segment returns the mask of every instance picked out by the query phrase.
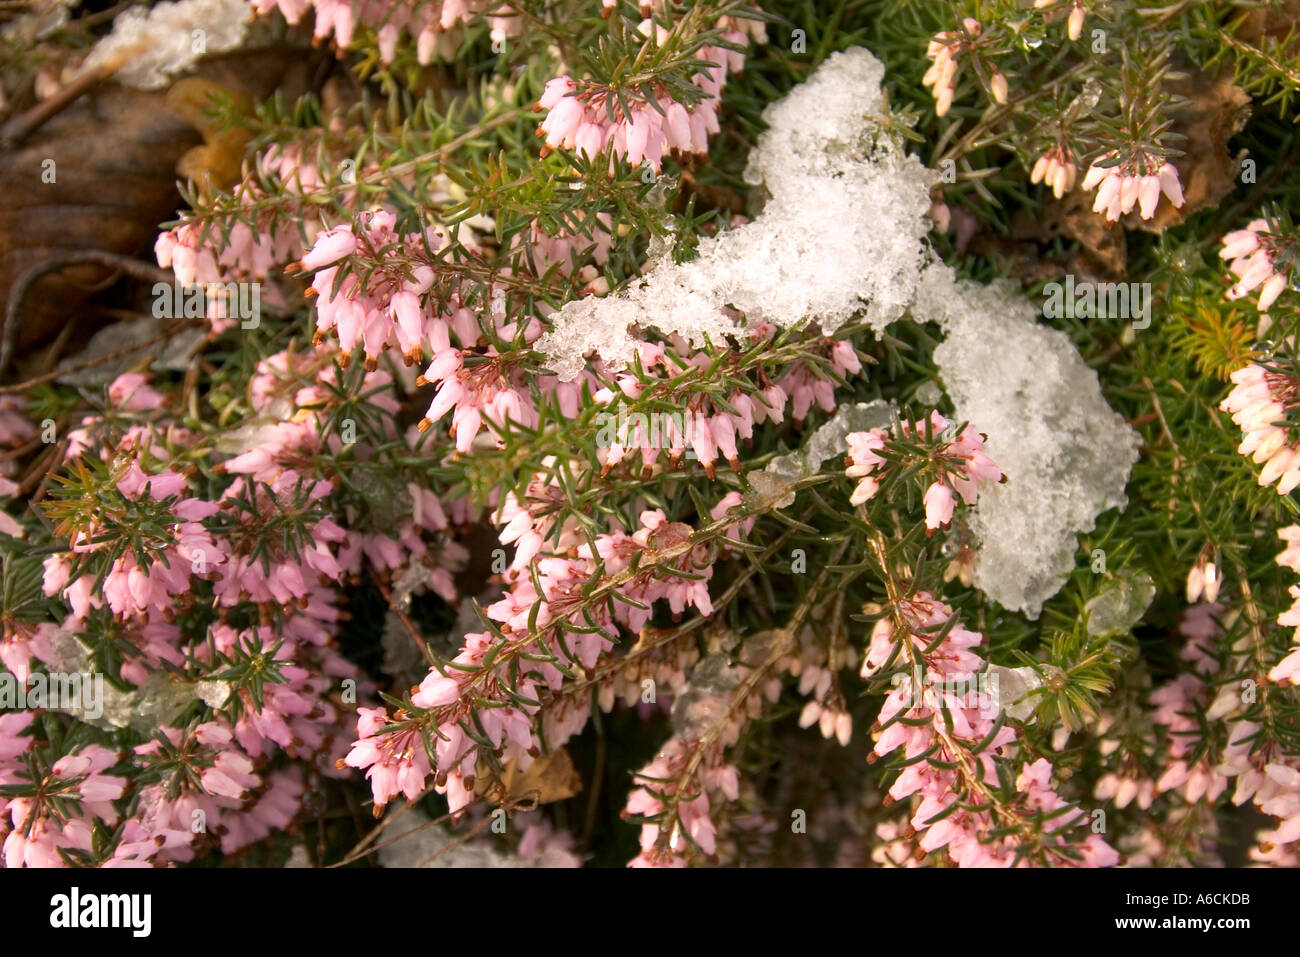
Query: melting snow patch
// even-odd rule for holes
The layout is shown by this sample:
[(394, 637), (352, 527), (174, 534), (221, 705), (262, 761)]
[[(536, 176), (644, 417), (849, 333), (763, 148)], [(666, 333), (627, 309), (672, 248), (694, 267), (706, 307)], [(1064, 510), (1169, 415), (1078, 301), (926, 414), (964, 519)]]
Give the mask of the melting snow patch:
[(1092, 530), (1098, 513), (1127, 503), (1123, 488), (1138, 454), (1139, 438), (1103, 398), (1097, 378), (1065, 334), (1037, 323), (1035, 306), (1006, 285), (985, 286), (969, 281), (957, 281), (949, 266), (935, 263), (925, 271), (912, 315), (920, 321), (938, 321), (948, 335), (935, 352), (935, 361), (960, 419), (968, 420), (989, 436), (985, 449), (1007, 476), (1006, 484), (983, 487), (970, 524), (981, 544), (973, 581), (982, 591), (1005, 607), (1037, 617), (1044, 602), (1058, 591), (1076, 564), (1077, 533)]
[(122, 84), (144, 90), (159, 89), (166, 85), (170, 77), (189, 68), (205, 54), (223, 52), (239, 46), (248, 30), (249, 8), (246, 0), (181, 0), (160, 3), (147, 11), (137, 8), (127, 10), (116, 18), (113, 31), (98, 42), (82, 66), (83, 71), (99, 68), (116, 69), (115, 79)]
[[(1125, 505), (1124, 486), (1138, 451), (1138, 437), (1104, 401), (1096, 378), (1065, 334), (1037, 324), (1035, 306), (1007, 287), (957, 281), (951, 268), (934, 260), (925, 243), (930, 189), (937, 179), (885, 127), (884, 66), (866, 50), (855, 48), (833, 55), (804, 83), (763, 112), (768, 128), (749, 157), (745, 178), (771, 195), (755, 221), (700, 242), (696, 259), (679, 265), (661, 258), (627, 288), (607, 297), (589, 297), (564, 305), (537, 346), (562, 380), (575, 379), (592, 353), (616, 368), (632, 361), (635, 330), (653, 328), (665, 335), (678, 334), (697, 347), (764, 321), (789, 329), (815, 320), (827, 335), (859, 316), (879, 332), (909, 311), (915, 320), (938, 322), (947, 335), (934, 357), (958, 415), (989, 435), (987, 450), (1008, 477), (1005, 485), (983, 489), (971, 523), (980, 543), (975, 584), (1005, 607), (1037, 617), (1045, 600), (1057, 592), (1074, 566), (1078, 532), (1091, 530), (1100, 511)], [(805, 462), (780, 462), (793, 473)]]

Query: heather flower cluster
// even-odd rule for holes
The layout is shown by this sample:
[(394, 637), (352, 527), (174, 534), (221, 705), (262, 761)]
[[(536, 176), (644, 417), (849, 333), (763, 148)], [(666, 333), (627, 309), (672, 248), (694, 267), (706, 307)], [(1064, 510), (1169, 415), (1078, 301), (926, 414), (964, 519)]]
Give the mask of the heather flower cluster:
[[(1244, 717), (1246, 703), (1239, 682), (1220, 683), (1235, 665), (1231, 658), (1224, 662), (1207, 650), (1231, 623), (1232, 613), (1222, 605), (1206, 603), (1188, 609), (1180, 630), (1187, 640), (1179, 656), (1190, 666), (1178, 679), (1151, 692), (1151, 701), (1157, 706), (1151, 720), (1164, 730), (1167, 749), (1157, 770), (1156, 793), (1176, 792), (1191, 810), (1213, 804), (1226, 792), (1235, 806), (1251, 802), (1261, 813), (1274, 819), (1271, 827), (1260, 830), (1250, 858), (1261, 863), (1294, 864), (1300, 839), (1300, 775), (1295, 757), (1281, 752), (1273, 746), (1253, 747), (1261, 732), (1260, 723)], [(1297, 563), (1291, 548), (1280, 557), (1278, 563), (1294, 569)], [(1280, 664), (1268, 680), (1286, 683), (1285, 671)], [(1290, 541), (1296, 537), (1291, 528), (1282, 537)], [(1205, 861), (1213, 862), (1213, 852)]]
[(1055, 197), (1059, 199), (1073, 190), (1077, 180), (1078, 169), (1073, 153), (1068, 146), (1056, 145), (1038, 158), (1031, 172), (1031, 182), (1036, 184), (1042, 182), (1051, 188)]
[[(730, 47), (704, 46), (696, 56), (709, 64), (690, 79), (699, 92), (697, 101), (688, 105), (673, 99), (665, 88), (653, 99), (640, 91), (625, 91), (563, 75), (549, 81), (537, 105), (548, 112), (538, 129), (548, 148), (572, 150), (593, 161), (605, 151), (637, 168), (644, 163), (657, 174), (667, 153), (708, 155), (708, 138), (719, 130), (717, 115), (728, 74), (742, 71), (745, 56)], [(719, 25), (722, 41), (743, 46), (767, 41), (762, 21), (726, 17)], [(672, 35), (669, 29), (648, 19), (637, 27), (643, 35), (654, 33), (660, 45)]]
[[(927, 451), (927, 471), (932, 478), (923, 495), (927, 534), (949, 526), (958, 500), (969, 506), (976, 505), (980, 482), (1005, 482), (1004, 475), (982, 449), (987, 438), (968, 424), (951, 439), (945, 438), (951, 427), (947, 419), (936, 411), (924, 422), (900, 423), (899, 438), (913, 436), (935, 446)], [(890, 435), (884, 428), (846, 435), (848, 448), (846, 475), (859, 481), (849, 501), (856, 506), (876, 496), (889, 470), (903, 464), (885, 454), (890, 442)]]
[[(937, 115), (944, 116), (950, 109), (956, 92), (958, 75), (961, 67), (961, 57), (972, 49), (981, 31), (980, 22), (970, 17), (963, 19), (961, 29), (938, 34), (929, 43), (926, 55), (933, 61), (923, 80), (924, 85), (932, 87), (936, 102), (935, 107)], [(1006, 103), (1008, 85), (1004, 76), (995, 70), (989, 80), (990, 93), (997, 102)]]
[(382, 60), (390, 63), (394, 58), (400, 37), (405, 33), (415, 38), (418, 61), (421, 65), (430, 63), (439, 52), (446, 52), (443, 39), (449, 31), (469, 23), (480, 13), (495, 12), (489, 19), (493, 37), (498, 40), (519, 34), (519, 21), (506, 7), (491, 0), (431, 0), (427, 2), (412, 0), (390, 3), (371, 0), (251, 0), (254, 12), (262, 17), (277, 10), (289, 24), (297, 24), (309, 10), (312, 14), (314, 42), (318, 44), (331, 38), (340, 50), (350, 47), (354, 42), (358, 26), (373, 32)]
[(1081, 185), (1085, 191), (1097, 189), (1092, 211), (1104, 214), (1107, 220), (1112, 222), (1131, 212), (1136, 206), (1142, 219), (1152, 219), (1162, 193), (1174, 207), (1183, 207), (1184, 199), (1177, 168), (1173, 164), (1144, 154), (1121, 157), (1118, 152), (1111, 152), (1094, 161), (1088, 170)]
[[(867, 679), (893, 663), (905, 671), (886, 698), (872, 731), (875, 742), (869, 761), (887, 758), (901, 747), (906, 766), (887, 791), (886, 806), (919, 796), (905, 828), (908, 839), (915, 837), (917, 852), (908, 860), (917, 861), (943, 847), (959, 866), (999, 867), (1026, 863), (1032, 841), (1042, 842), (1038, 850), (1059, 865), (1111, 866), (1119, 856), (1097, 833), (1079, 834), (1084, 812), (1067, 804), (1052, 788), (1052, 763), (1044, 757), (1023, 765), (1015, 782), (1019, 801), (1009, 804), (988, 800), (998, 785), (997, 759), (1014, 757), (1017, 735), (1012, 725), (995, 726), (996, 709), (990, 709), (977, 691), (920, 691), (921, 676), (938, 677), (969, 686), (985, 663), (975, 650), (985, 638), (954, 623), (952, 609), (924, 591), (899, 600), (876, 620), (860, 673)], [(991, 837), (1001, 827), (1007, 828), (1006, 837)], [(934, 760), (917, 760), (926, 754)]]
[[(433, 668), (410, 698), (411, 709), (388, 720), (383, 708), (364, 713), (357, 726), (359, 737), (345, 763), (368, 771), (378, 811), (400, 791), (410, 799), (422, 792), (427, 776), (437, 769), (434, 790), (446, 796), (453, 814), (471, 802), (480, 747), (489, 747), (496, 759), (525, 771), (543, 747), (542, 730), (550, 747), (559, 747), (587, 721), (590, 705), (569, 709), (539, 727), (537, 722), (539, 693), (561, 691), (567, 667), (590, 669), (612, 648), (621, 626), (634, 634), (643, 628), (656, 601), (664, 600), (676, 616), (692, 607), (706, 616), (712, 609), (708, 586), (711, 570), (701, 546), (692, 546), (692, 530), (656, 510), (641, 513), (638, 530), (599, 536), (594, 544), (582, 544), (576, 521), (558, 529), (557, 549), (537, 558), (541, 528), (549, 532), (546, 489), (538, 488), (528, 510), (508, 503), (503, 514), (514, 514), (501, 537), (521, 540), (514, 567), (505, 574), (506, 594), (485, 610), (506, 644), (497, 645), (497, 630), (466, 634), (464, 650), (443, 668)], [(600, 581), (619, 581), (622, 600), (594, 613), (583, 600), (583, 590)], [(658, 573), (628, 574), (634, 562), (665, 553), (679, 555)], [(423, 727), (436, 736), (432, 765), (422, 750), (414, 755)], [(537, 663), (533, 676), (512, 683), (509, 677), (521, 659)], [(468, 734), (462, 724), (471, 711), (476, 712), (478, 734)], [(582, 632), (565, 633), (564, 626), (584, 628)], [(477, 712), (485, 700), (495, 704)]]

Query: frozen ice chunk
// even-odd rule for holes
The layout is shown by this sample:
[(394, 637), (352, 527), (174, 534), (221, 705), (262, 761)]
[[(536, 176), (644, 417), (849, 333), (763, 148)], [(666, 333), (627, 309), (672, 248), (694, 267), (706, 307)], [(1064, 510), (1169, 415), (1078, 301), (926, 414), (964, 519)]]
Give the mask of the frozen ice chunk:
[(1127, 631), (1139, 622), (1155, 597), (1156, 589), (1152, 578), (1144, 572), (1136, 575), (1121, 577), (1085, 604), (1084, 610), (1087, 615), (1087, 630), (1089, 635), (1098, 636)]
[(1011, 720), (1024, 721), (1032, 716), (1040, 699), (1031, 693), (1043, 684), (1042, 676), (1031, 665), (1012, 669), (990, 664), (983, 678), (990, 705), (989, 712), (993, 715), (1004, 709)]
[(219, 680), (199, 680), (194, 687), (195, 696), (207, 706), (214, 709), (218, 709), (224, 706), (229, 699), (232, 689), (231, 683)]
[(923, 406), (928, 407), (932, 407), (937, 405), (942, 397), (942, 391), (938, 385), (931, 381), (926, 381), (917, 388), (915, 394), (915, 400)]
[[(699, 241), (696, 258), (682, 265), (657, 257), (641, 278), (614, 294), (571, 301), (551, 317), (552, 327), (536, 344), (563, 381), (577, 377), (591, 353), (617, 368), (631, 361), (634, 346), (633, 329), (655, 329), (664, 334), (679, 334), (695, 348), (727, 336), (738, 337), (750, 325), (765, 321), (787, 329), (815, 321), (828, 335), (859, 314), (879, 331), (902, 315), (912, 298), (925, 256), (930, 187), (938, 180), (888, 132), (882, 91), (883, 66), (866, 50), (855, 48), (833, 55), (804, 83), (763, 113), (768, 126), (749, 157), (745, 178), (770, 194), (762, 213), (752, 222)], [(742, 326), (725, 307), (744, 314)]]
[(771, 508), (786, 508), (795, 501), (796, 495), (790, 483), (779, 476), (760, 470), (753, 470), (745, 476), (752, 490), (744, 495), (744, 501), (747, 506), (755, 510), (763, 510)]
[(687, 740), (698, 740), (709, 728), (726, 719), (732, 704), (732, 691), (743, 681), (743, 675), (722, 653), (714, 653), (705, 658), (696, 665), (687, 684), (674, 699), (671, 714), (671, 722), (674, 735)]
[(891, 403), (878, 399), (867, 403), (845, 404), (838, 407), (834, 416), (815, 431), (802, 448), (775, 458), (766, 466), (764, 470), (787, 482), (793, 482), (818, 473), (823, 463), (829, 459), (843, 459), (846, 453), (845, 437), (851, 433), (890, 426), (891, 420)]
[(111, 731), (129, 727), (136, 731), (148, 734), (160, 727), (172, 725), (194, 700), (194, 685), (175, 678), (164, 671), (153, 672), (137, 690), (123, 691), (108, 682), (82, 641), (70, 631), (59, 629), (52, 634), (47, 662), (52, 672), (63, 675), (64, 690), (73, 692), (47, 701), (48, 710), (62, 711), (98, 728)]
[(1037, 618), (1044, 601), (1060, 589), (1076, 562), (1077, 534), (1093, 529), (1098, 513), (1127, 504), (1123, 488), (1138, 454), (1139, 438), (1102, 397), (1096, 373), (1088, 367), (1066, 335), (1037, 323), (1035, 307), (1006, 284), (985, 286), (969, 281), (957, 281), (951, 268), (938, 262), (925, 271), (912, 313), (918, 321), (937, 321), (946, 331), (946, 339), (935, 351), (935, 359), (958, 416), (989, 436), (986, 449), (1008, 478), (1005, 484), (983, 488), (970, 525), (981, 543), (973, 583), (1001, 605)]
[(378, 857), (384, 868), (547, 868), (576, 866), (577, 862), (572, 854), (553, 843), (543, 848), (542, 852), (527, 859), (494, 846), (487, 838), (465, 841), (465, 832), (455, 833), (433, 822), (422, 810), (412, 810), (391, 826), (395, 836), (380, 844)]

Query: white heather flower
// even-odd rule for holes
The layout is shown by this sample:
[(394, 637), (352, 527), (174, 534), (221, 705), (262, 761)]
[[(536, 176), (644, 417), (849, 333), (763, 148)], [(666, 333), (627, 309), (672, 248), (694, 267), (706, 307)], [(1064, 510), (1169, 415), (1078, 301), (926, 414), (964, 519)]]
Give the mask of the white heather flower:
[(1212, 604), (1216, 602), (1220, 589), (1222, 578), (1216, 564), (1207, 558), (1203, 558), (1189, 571), (1186, 587), (1186, 596), (1189, 604), (1195, 603), (1201, 600)]
[(1297, 382), (1284, 372), (1253, 363), (1233, 373), (1231, 377), (1236, 386), (1220, 405), (1221, 410), (1231, 413), (1234, 422), (1242, 429), (1243, 439), (1238, 448), (1239, 455), (1250, 455), (1255, 463), (1263, 466), (1257, 482), (1263, 487), (1276, 483), (1278, 494), (1287, 495), (1300, 484), (1300, 450), (1291, 445), (1285, 422), (1286, 411), (1297, 404)]
[(1258, 308), (1265, 312), (1288, 285), (1288, 270), (1277, 266), (1277, 235), (1271, 231), (1267, 221), (1260, 218), (1254, 220), (1244, 229), (1228, 233), (1222, 239), (1223, 247), (1220, 251), (1221, 258), (1228, 260), (1231, 272), (1239, 279), (1226, 295), (1230, 299), (1241, 298), (1255, 288), (1259, 288)]
[[(1111, 166), (1103, 167), (1094, 162), (1086, 174), (1082, 187), (1086, 191), (1097, 187), (1097, 194), (1093, 207), (1094, 212), (1104, 212), (1108, 221), (1115, 221), (1138, 205), (1141, 218), (1145, 220), (1152, 218), (1162, 192), (1175, 207), (1182, 207), (1184, 199), (1176, 166), (1142, 154)], [(1111, 151), (1098, 160), (1112, 159), (1119, 154)]]
[[(926, 56), (934, 61), (922, 79), (923, 85), (930, 86), (936, 99), (936, 114), (941, 117), (947, 113), (951, 105), (956, 88), (956, 79), (960, 65), (957, 57), (964, 50), (970, 48), (970, 39), (980, 34), (980, 23), (972, 18), (965, 18), (963, 22), (964, 31), (950, 31), (937, 34), (929, 43)], [(1006, 80), (996, 73), (992, 87), (996, 100), (999, 88), (996, 80), (1001, 79), (1001, 102), (1005, 102)]]

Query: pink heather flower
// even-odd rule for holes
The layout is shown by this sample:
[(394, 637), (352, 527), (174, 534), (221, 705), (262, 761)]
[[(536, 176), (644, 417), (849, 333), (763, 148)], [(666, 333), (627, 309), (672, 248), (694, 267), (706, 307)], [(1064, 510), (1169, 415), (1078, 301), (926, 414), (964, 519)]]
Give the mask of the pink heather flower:
[[(710, 815), (715, 804), (736, 801), (739, 797), (739, 778), (737, 769), (725, 761), (721, 746), (710, 747), (694, 773), (691, 799), (677, 797), (676, 788), (698, 743), (675, 735), (660, 750), (653, 760), (635, 776), (622, 817), (639, 816), (647, 819), (641, 829), (641, 854), (628, 864), (632, 867), (685, 866), (692, 844), (708, 857), (717, 850), (717, 827)], [(665, 808), (665, 799), (675, 802), (675, 809)]]
[[(376, 371), (380, 354), (395, 345), (406, 366), (419, 362), (429, 350), (439, 357), (453, 348), (451, 335), (455, 334), (464, 348), (475, 349), (481, 333), (474, 314), (452, 298), (446, 313), (438, 314), (424, 298), (437, 278), (438, 261), (433, 257), (449, 240), (445, 229), (434, 224), (421, 231), (398, 236), (394, 212), (380, 208), (361, 213), (359, 234), (344, 226), (322, 233), (312, 251), (301, 261), (305, 268), (318, 268), (307, 295), (316, 298), (317, 328), (313, 343), (320, 345), (331, 334), (337, 337), (342, 355), (339, 363), (346, 368), (356, 347), (363, 347), (367, 371)], [(364, 265), (365, 287), (355, 272), (338, 281), (338, 260), (344, 255), (360, 256)], [(497, 333), (506, 339), (514, 338), (515, 330), (505, 319), (504, 308), (496, 295), (486, 318), (498, 320)], [(461, 236), (471, 250), (476, 249), (473, 235), (466, 229)], [(397, 258), (417, 264), (407, 268)]]
[(190, 286), (198, 282), (219, 282), (220, 276), (215, 257), (211, 251), (200, 244), (200, 232), (195, 224), (187, 224), (171, 231), (160, 234), (155, 243), (155, 252), (159, 265), (165, 269), (171, 267), (178, 282), (183, 286)]
[(1073, 153), (1067, 146), (1059, 145), (1052, 147), (1036, 161), (1031, 174), (1031, 183), (1042, 182), (1053, 190), (1055, 197), (1059, 199), (1074, 188), (1078, 172)]
[[(573, 150), (593, 160), (606, 148), (633, 166), (647, 165), (657, 173), (660, 169), (663, 156), (670, 151), (686, 154), (707, 154), (709, 135), (720, 131), (717, 116), (721, 94), (729, 72), (739, 72), (743, 65), (743, 55), (723, 47), (706, 47), (699, 50), (698, 57), (713, 64), (691, 78), (705, 96), (691, 108), (660, 94), (653, 103), (640, 98), (645, 94), (623, 91), (623, 96), (593, 83), (579, 83), (567, 75), (548, 80), (537, 106), (549, 112), (538, 128), (548, 148)], [(721, 22), (726, 40), (741, 45), (749, 43), (751, 34), (762, 40), (765, 36), (762, 24), (728, 17)], [(639, 31), (648, 37), (653, 23), (647, 19), (640, 24)], [(661, 41), (667, 34), (661, 24), (657, 31)]]
[(524, 820), (522, 837), (516, 850), (519, 859), (547, 867), (580, 867), (583, 861), (574, 851), (574, 836), (569, 832), (555, 829), (551, 822), (533, 812), (526, 812), (520, 815)]
[(129, 412), (148, 411), (159, 408), (164, 402), (163, 396), (148, 386), (146, 376), (141, 373), (127, 373), (117, 377), (109, 386), (109, 401), (118, 410)]
[[(164, 613), (172, 608), (174, 597), (191, 591), (191, 576), (217, 570), (225, 560), (225, 551), (200, 522), (216, 512), (217, 506), (186, 497), (170, 505), (177, 522), (171, 525), (171, 540), (154, 542), (154, 553), (144, 565), (131, 548), (121, 553), (109, 566), (98, 593), (90, 592), (95, 574), (85, 575), (70, 583), (68, 561), (60, 555), (51, 556), (45, 560), (44, 590), (49, 597), (62, 593), (72, 606), (74, 619), (83, 619), (91, 607), (108, 607), (125, 619), (151, 612)], [(183, 476), (170, 470), (154, 475), (145, 474), (134, 460), (116, 486), (129, 499), (148, 497), (161, 503), (185, 493), (188, 484)], [(73, 551), (81, 554), (99, 552), (106, 548), (98, 527), (92, 526), (84, 540), (73, 541)]]
[(608, 230), (612, 221), (608, 213), (600, 213), (593, 217), (584, 217), (580, 211), (574, 214), (576, 219), (590, 230), (590, 237), (580, 232), (567, 232), (562, 230), (554, 235), (546, 232), (539, 223), (535, 222), (527, 233), (517, 233), (513, 240), (516, 245), (523, 245), (525, 234), (533, 259), (533, 264), (538, 274), (542, 274), (553, 265), (558, 267), (562, 275), (573, 275), (575, 263), (581, 263), (582, 257), (589, 256), (596, 264), (604, 264), (607, 260), (613, 238)]
[(990, 92), (996, 102), (1000, 104), (1006, 104), (1008, 95), (1008, 83), (1004, 75), (999, 72), (995, 71), (990, 80)]
[[(742, 505), (743, 497), (739, 491), (732, 491), (723, 496), (719, 501), (710, 511), (710, 517), (717, 521), (722, 520), (728, 513), (731, 508)], [(741, 523), (730, 526), (726, 532), (726, 536), (733, 540), (742, 540), (752, 529), (756, 521), (756, 516), (750, 516)]]
[[(335, 44), (340, 49), (350, 46), (358, 23), (367, 26), (376, 33), (381, 61), (388, 64), (394, 59), (401, 34), (406, 33), (415, 38), (418, 61), (422, 66), (431, 62), (448, 30), (498, 6), (498, 0), (449, 0), (436, 4), (420, 3), (415, 0), (300, 0), (250, 0), (257, 14), (264, 16), (277, 8), (289, 23), (297, 24), (309, 9), (314, 11), (314, 36), (317, 44), (332, 36)], [(489, 16), (488, 21), (494, 41), (516, 34), (520, 28), (519, 17)]]
[(198, 770), (198, 777), (182, 775), (168, 784), (150, 784), (141, 789), (136, 815), (124, 823), (122, 840), (108, 866), (136, 866), (148, 862), (190, 862), (203, 847), (202, 834), (219, 824), (221, 850), (228, 854), (289, 826), (298, 810), (303, 789), (301, 770), (292, 767), (271, 773), (265, 780), (253, 770), (253, 760), (240, 748), (239, 734), (221, 720), (203, 723), (187, 734), (175, 728), (161, 728), (168, 747), (156, 739), (135, 748), (135, 764), (146, 768), (160, 761), (163, 767), (178, 758)]
[[(1300, 586), (1293, 585), (1288, 589), (1293, 601), (1290, 608), (1278, 616), (1277, 622), (1285, 627), (1293, 628), (1293, 641), (1295, 645), (1288, 654), (1269, 671), (1268, 679), (1280, 685), (1300, 685)], [(1276, 563), (1300, 574), (1300, 526), (1292, 525), (1279, 530), (1278, 535), (1285, 543), (1285, 548), (1276, 558)]]
[[(969, 507), (977, 502), (979, 483), (1004, 481), (1003, 473), (983, 451), (985, 438), (968, 425), (953, 440), (945, 442), (938, 436), (950, 427), (948, 421), (936, 411), (930, 415), (931, 435), (938, 439), (937, 446), (927, 457), (927, 463), (937, 475), (923, 495), (928, 533), (949, 525), (958, 497)], [(849, 449), (846, 476), (860, 479), (850, 498), (851, 505), (861, 504), (874, 496), (888, 467), (886, 459), (878, 453), (891, 441), (887, 430), (878, 428), (845, 436)], [(925, 434), (924, 422), (902, 423), (903, 435), (913, 434), (919, 438)]]
[(846, 469), (846, 476), (860, 479), (850, 498), (851, 504), (858, 505), (874, 497), (879, 488), (879, 479), (876, 474), (877, 468), (885, 463), (885, 459), (877, 453), (885, 448), (887, 432), (883, 429), (873, 429), (867, 432), (852, 433), (846, 436), (849, 465)]
[(126, 793), (128, 779), (103, 772), (119, 763), (119, 753), (92, 743), (60, 758), (43, 768), (44, 755), (36, 755), (35, 780), (21, 757), (29, 754), (30, 738), (19, 737), (33, 719), (29, 712), (0, 716), (0, 783), (20, 788), (20, 795), (0, 800), (0, 832), (5, 834), (1, 850), (5, 867), (66, 867), (60, 852), (92, 852), (95, 828), (114, 829), (120, 817), (113, 803)]
[(1122, 215), (1130, 212), (1137, 204), (1142, 220), (1152, 218), (1162, 192), (1175, 207), (1182, 207), (1184, 200), (1177, 170), (1174, 165), (1143, 153), (1128, 157), (1116, 165), (1102, 167), (1097, 162), (1119, 156), (1115, 150), (1101, 157), (1090, 166), (1081, 187), (1086, 191), (1097, 187), (1097, 195), (1093, 207), (1094, 212), (1104, 212), (1108, 221), (1116, 221)]
[(845, 704), (835, 681), (835, 674), (828, 668), (812, 664), (801, 665), (799, 688), (801, 694), (812, 694), (814, 698), (806, 703), (798, 722), (802, 729), (816, 724), (824, 739), (835, 737), (841, 746), (847, 746), (852, 738), (853, 721), (851, 716), (845, 709)]
[(268, 775), (264, 791), (244, 813), (222, 816), (226, 831), (221, 838), (222, 852), (229, 854), (286, 829), (292, 823), (301, 807), (305, 789), (300, 768), (290, 767)]
[(1078, 40), (1081, 35), (1084, 22), (1084, 7), (1082, 3), (1077, 1), (1072, 4), (1071, 12), (1068, 21), (1068, 35), (1071, 40)]
[(1155, 798), (1157, 788), (1156, 783), (1147, 778), (1138, 778), (1109, 773), (1100, 778), (1092, 794), (1098, 800), (1112, 803), (1121, 810), (1133, 803), (1142, 811), (1150, 808)]
[[(1169, 751), (1165, 770), (1154, 785), (1158, 794), (1174, 790), (1181, 792), (1187, 801), (1194, 803), (1203, 799), (1214, 802), (1227, 787), (1228, 779), (1213, 768), (1205, 754), (1192, 765), (1187, 760), (1195, 750), (1200, 734), (1200, 724), (1197, 718), (1197, 706), (1205, 707), (1209, 699), (1205, 682), (1194, 673), (1184, 673), (1176, 680), (1152, 692), (1149, 700), (1158, 707), (1152, 720), (1168, 729), (1167, 736)], [(1098, 787), (1097, 797), (1106, 799)]]
[(390, 722), (385, 708), (358, 708), (357, 732), (359, 737), (342, 763), (355, 768), (367, 770), (366, 777), (370, 780), (374, 796), (376, 817), (391, 799), (400, 793), (413, 802), (423, 793), (431, 769), (419, 729), (409, 726), (381, 735), (378, 730), (390, 723), (401, 724), (401, 715)]
[[(1231, 802), (1236, 806), (1252, 800), (1259, 811), (1275, 818), (1276, 828), (1258, 832), (1260, 847), (1251, 853), (1252, 859), (1264, 861), (1286, 859), (1289, 853), (1277, 847), (1300, 843), (1300, 770), (1294, 757), (1277, 754), (1272, 746), (1259, 740), (1260, 726), (1248, 720), (1230, 719), (1227, 726), (1227, 746), (1219, 753), (1219, 764), (1211, 764), (1212, 752), (1206, 750), (1194, 765), (1188, 761), (1198, 748), (1204, 720), (1208, 717), (1211, 727), (1224, 716), (1234, 713), (1239, 705), (1238, 691), (1230, 682), (1217, 695), (1231, 700), (1230, 711), (1220, 711), (1211, 684), (1222, 681), (1219, 661), (1204, 652), (1202, 645), (1222, 639), (1224, 633), (1216, 618), (1226, 610), (1220, 606), (1200, 605), (1190, 608), (1178, 630), (1189, 639), (1181, 657), (1192, 663), (1193, 671), (1182, 673), (1176, 680), (1152, 693), (1151, 701), (1159, 706), (1154, 721), (1168, 728), (1169, 755), (1166, 769), (1156, 784), (1159, 791), (1178, 790), (1188, 802), (1215, 802), (1232, 778), (1237, 782)], [(1286, 555), (1300, 538), (1300, 529), (1291, 528), (1280, 535), (1288, 544)], [(1289, 567), (1294, 558), (1288, 555), (1283, 563)]]
[(931, 530), (941, 527), (945, 528), (950, 524), (956, 500), (950, 488), (945, 484), (936, 482), (927, 489), (923, 498), (926, 514), (926, 523), (927, 529)]
[(846, 340), (838, 340), (833, 343), (830, 356), (833, 367), (837, 373), (843, 376), (862, 374), (862, 365), (851, 343)]
[(1256, 287), (1260, 289), (1258, 307), (1261, 312), (1266, 311), (1286, 288), (1289, 282), (1288, 269), (1279, 267), (1282, 237), (1275, 233), (1265, 219), (1254, 219), (1245, 229), (1228, 233), (1222, 239), (1223, 247), (1220, 251), (1221, 258), (1229, 261), (1229, 269), (1239, 278), (1226, 295), (1230, 299), (1241, 298)]
[(935, 227), (942, 233), (948, 232), (951, 225), (952, 212), (949, 206), (940, 200), (936, 200), (932, 203), (927, 215), (935, 222)]
[(313, 271), (333, 264), (355, 252), (358, 244), (351, 226), (344, 225), (335, 227), (320, 233), (311, 249), (299, 261), (299, 267), (304, 271)]
[(416, 707), (428, 709), (452, 704), (458, 700), (460, 695), (460, 686), (453, 678), (439, 674), (437, 671), (432, 671), (421, 684), (417, 693), (412, 696), (411, 701)]
[[(919, 850), (929, 854), (944, 848), (959, 867), (1014, 865), (1016, 837), (989, 838), (989, 833), (1006, 822), (987, 811), (951, 810), (964, 793), (981, 786), (998, 786), (996, 759), (1012, 760), (1016, 752), (1016, 732), (1007, 723), (995, 730), (996, 713), (980, 707), (980, 701), (952, 689), (971, 686), (985, 664), (974, 649), (985, 641), (982, 635), (949, 624), (953, 611), (924, 590), (900, 602), (877, 620), (862, 668), (862, 677), (871, 677), (893, 657), (899, 672), (873, 729), (872, 761), (901, 749), (908, 762), (887, 792), (886, 806), (912, 798), (914, 802), (910, 825), (920, 835)], [(1071, 842), (1067, 832), (1082, 822), (1081, 812), (1068, 806), (1051, 788), (1051, 764), (1044, 758), (1024, 766), (1017, 780), (1018, 802), (1004, 811), (1031, 819), (1035, 814), (1053, 815), (1046, 854), (1073, 844), (1089, 866), (1111, 866), (1119, 857), (1108, 845), (1091, 841), (1093, 835)], [(925, 689), (915, 686), (918, 670), (945, 679)], [(1074, 863), (1063, 855), (1054, 855), (1054, 863)], [(976, 744), (982, 745), (978, 754), (970, 754)]]

